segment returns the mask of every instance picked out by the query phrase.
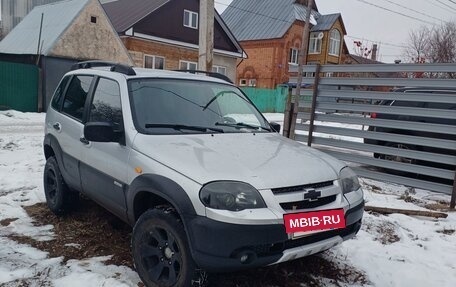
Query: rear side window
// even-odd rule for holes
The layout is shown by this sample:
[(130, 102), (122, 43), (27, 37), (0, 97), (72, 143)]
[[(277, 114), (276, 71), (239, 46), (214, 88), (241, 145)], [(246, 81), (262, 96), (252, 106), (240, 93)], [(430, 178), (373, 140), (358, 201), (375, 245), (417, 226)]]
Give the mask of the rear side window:
[(61, 99), (62, 99), (64, 92), (70, 78), (70, 76), (67, 76), (63, 78), (55, 92), (53, 97), (51, 105), (55, 110), (59, 110), (60, 108)]
[(93, 77), (91, 76), (74, 76), (69, 85), (65, 97), (62, 111), (67, 114), (80, 121), (82, 121), (86, 99), (90, 88)]
[(94, 93), (93, 100), (90, 111), (89, 122), (108, 122), (113, 124), (115, 128), (119, 129), (122, 125), (122, 112), (121, 105), (120, 90), (119, 86), (117, 82), (109, 79), (100, 78)]

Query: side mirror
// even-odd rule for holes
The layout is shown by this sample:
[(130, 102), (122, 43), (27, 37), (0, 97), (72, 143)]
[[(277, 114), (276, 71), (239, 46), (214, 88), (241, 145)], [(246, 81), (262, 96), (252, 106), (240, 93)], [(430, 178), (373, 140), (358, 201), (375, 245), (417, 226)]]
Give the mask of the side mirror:
[(276, 133), (280, 133), (281, 127), (281, 125), (277, 123), (273, 122), (269, 123), (273, 131), (278, 132)]
[(114, 127), (111, 123), (103, 122), (88, 122), (84, 127), (84, 138), (89, 141), (98, 142), (119, 142), (119, 134), (114, 131)]

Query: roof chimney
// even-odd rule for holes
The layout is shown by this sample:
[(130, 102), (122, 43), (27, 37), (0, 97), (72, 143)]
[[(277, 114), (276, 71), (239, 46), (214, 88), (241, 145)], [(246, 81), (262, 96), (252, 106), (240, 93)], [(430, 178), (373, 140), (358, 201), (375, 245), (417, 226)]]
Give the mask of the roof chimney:
[(377, 44), (373, 44), (372, 52), (371, 57), (371, 59), (375, 61), (377, 60), (377, 56), (378, 46)]

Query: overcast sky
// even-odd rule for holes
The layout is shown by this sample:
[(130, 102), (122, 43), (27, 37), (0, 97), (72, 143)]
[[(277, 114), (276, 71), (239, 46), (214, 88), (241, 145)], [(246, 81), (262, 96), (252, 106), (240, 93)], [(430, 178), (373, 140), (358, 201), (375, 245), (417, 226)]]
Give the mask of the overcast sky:
[[(366, 46), (371, 46), (373, 42), (380, 44), (380, 53), (379, 60), (386, 62), (394, 62), (395, 59), (402, 59), (403, 48), (396, 46), (402, 46), (407, 43), (408, 35), (410, 30), (418, 28), (423, 25), (432, 26), (431, 22), (438, 24), (442, 21), (456, 20), (456, 0), (316, 0), (317, 5), (320, 13), (324, 14), (341, 13), (347, 30), (347, 36), (345, 39), (351, 53), (353, 53), (353, 37), (359, 38)], [(217, 10), (221, 13), (231, 1), (231, 0), (215, 0)], [(367, 2), (395, 11), (399, 13), (419, 19), (417, 20), (393, 13), (370, 5), (362, 2)], [(392, 4), (394, 3), (403, 6), (402, 7)]]

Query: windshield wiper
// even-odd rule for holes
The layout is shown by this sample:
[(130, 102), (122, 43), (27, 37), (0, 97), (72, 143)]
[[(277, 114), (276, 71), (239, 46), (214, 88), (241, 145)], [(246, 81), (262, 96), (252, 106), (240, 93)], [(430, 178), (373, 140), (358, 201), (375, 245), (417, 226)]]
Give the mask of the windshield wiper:
[(256, 130), (261, 129), (268, 131), (272, 131), (268, 128), (260, 126), (256, 126), (241, 122), (237, 123), (224, 123), (216, 122), (215, 125), (218, 126), (223, 126), (239, 128), (248, 128)]
[(222, 129), (208, 127), (198, 126), (185, 125), (177, 124), (147, 124), (146, 123), (145, 128), (168, 128), (173, 129), (178, 131), (185, 130), (189, 130), (203, 132), (213, 131), (214, 132), (224, 133), (224, 130)]

